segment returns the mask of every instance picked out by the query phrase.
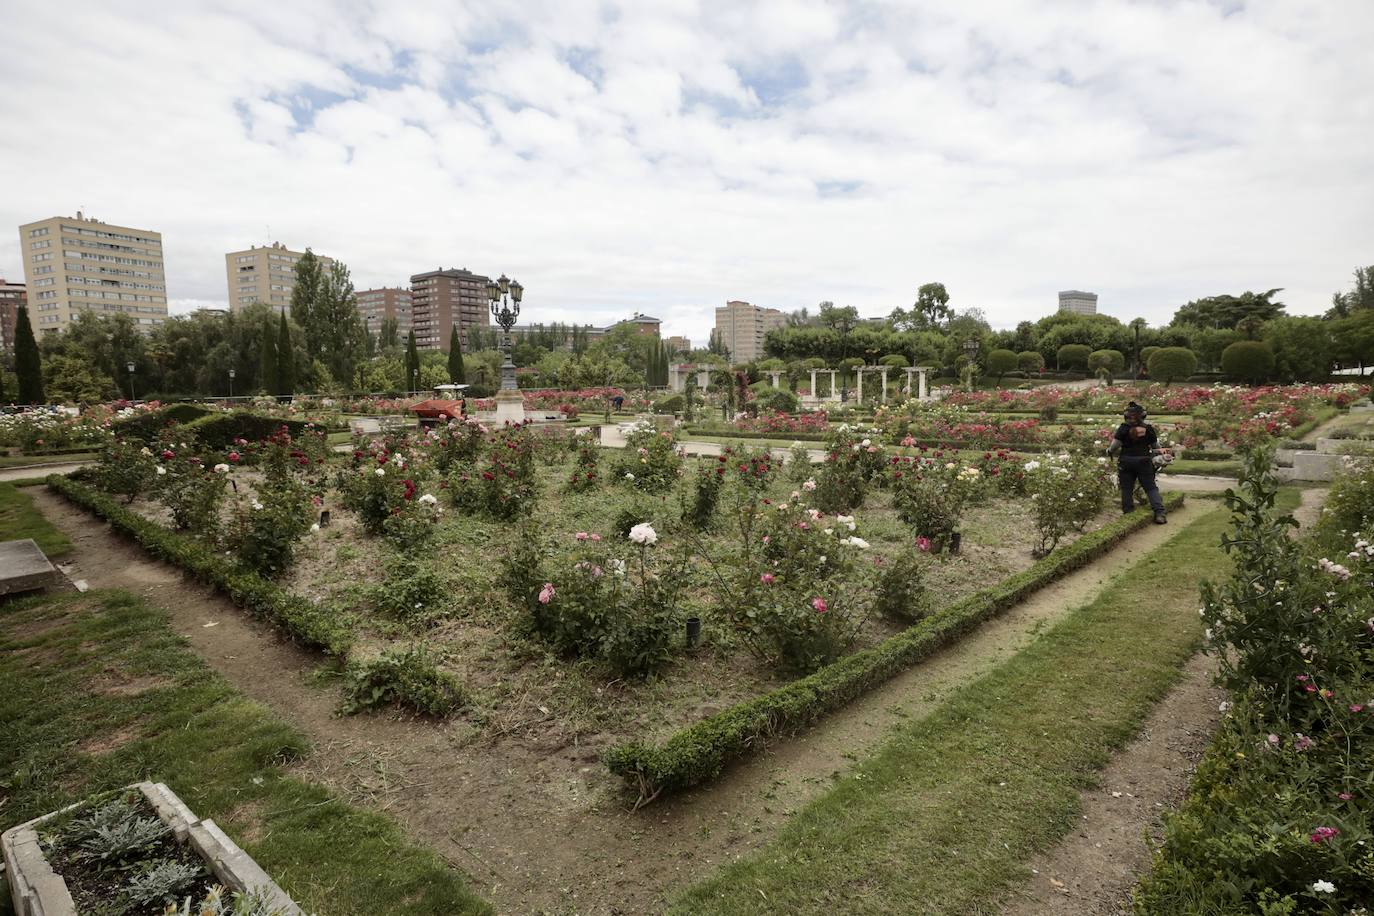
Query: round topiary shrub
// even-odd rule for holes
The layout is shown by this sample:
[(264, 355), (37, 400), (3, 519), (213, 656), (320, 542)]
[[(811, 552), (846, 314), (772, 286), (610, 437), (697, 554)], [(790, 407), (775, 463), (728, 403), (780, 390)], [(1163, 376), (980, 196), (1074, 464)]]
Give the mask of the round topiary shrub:
[(1223, 373), (1231, 379), (1251, 384), (1257, 384), (1267, 380), (1273, 372), (1275, 364), (1275, 356), (1269, 344), (1261, 341), (1247, 341), (1233, 342), (1222, 351), (1221, 362)]
[(987, 373), (1000, 381), (1006, 373), (1016, 370), (1018, 365), (1018, 359), (1016, 353), (1007, 349), (994, 349), (987, 355)]
[(1069, 369), (1086, 370), (1091, 350), (1089, 346), (1081, 344), (1067, 344), (1060, 347), (1056, 353), (1057, 365), (1059, 369)]
[(1125, 355), (1119, 351), (1114, 349), (1104, 349), (1094, 351), (1089, 355), (1088, 368), (1094, 372), (1105, 368), (1111, 374), (1119, 373), (1125, 369)]
[(684, 405), (684, 397), (680, 394), (673, 394), (659, 399), (653, 403), (653, 411), (658, 414), (673, 414), (682, 410)]
[(1139, 355), (1140, 365), (1148, 371), (1148, 367), (1151, 357), (1161, 349), (1161, 347), (1152, 345), (1141, 348)]
[(1149, 374), (1153, 380), (1163, 382), (1167, 385), (1176, 380), (1184, 380), (1197, 369), (1197, 357), (1190, 349), (1181, 347), (1168, 347), (1160, 349), (1152, 355), (1148, 364)]
[(782, 388), (775, 389), (770, 387), (759, 394), (749, 406), (755, 407), (758, 414), (771, 413), (796, 413), (799, 408), (799, 402), (797, 396), (792, 392)]
[(1028, 375), (1035, 373), (1039, 373), (1043, 371), (1045, 364), (1043, 355), (1036, 351), (1027, 350), (1018, 354), (1017, 359), (1019, 368)]

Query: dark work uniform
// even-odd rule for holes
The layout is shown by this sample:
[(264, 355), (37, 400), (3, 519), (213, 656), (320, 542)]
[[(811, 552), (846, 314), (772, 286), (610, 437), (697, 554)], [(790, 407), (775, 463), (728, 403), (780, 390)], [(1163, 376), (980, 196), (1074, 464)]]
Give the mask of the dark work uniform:
[(1134, 485), (1138, 481), (1148, 497), (1150, 505), (1155, 513), (1164, 513), (1164, 504), (1156, 483), (1156, 475), (1151, 452), (1157, 447), (1158, 439), (1154, 426), (1143, 423), (1146, 432), (1143, 437), (1135, 438), (1130, 434), (1131, 427), (1123, 422), (1116, 431), (1114, 438), (1122, 444), (1118, 467), (1118, 477), (1123, 511), (1132, 511), (1134, 507), (1133, 494)]

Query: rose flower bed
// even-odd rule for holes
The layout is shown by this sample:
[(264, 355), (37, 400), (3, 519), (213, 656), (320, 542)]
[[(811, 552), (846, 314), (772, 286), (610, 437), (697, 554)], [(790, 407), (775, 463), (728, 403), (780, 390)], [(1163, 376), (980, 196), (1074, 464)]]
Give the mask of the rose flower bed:
[[(1096, 456), (1044, 455), (1031, 464), (1003, 449), (969, 460), (935, 449), (919, 456), (892, 453), (875, 427), (831, 429), (824, 463), (780, 462), (766, 452), (734, 447), (718, 458), (684, 459), (672, 434), (645, 424), (629, 432), (627, 448), (606, 453), (567, 431), (468, 423), (356, 441), (348, 454), (329, 453), (318, 432), (202, 450), (172, 429), (155, 446), (116, 443), (88, 479), (100, 492), (73, 496), (112, 518), (145, 543), (167, 536), (209, 552), (223, 568), (203, 577), (251, 576), (267, 605), (298, 609), (341, 632), (333, 643), (347, 663), (345, 709), (365, 709), (397, 702), (430, 715), (461, 714), (471, 728), (598, 750), (633, 741), (653, 741), (889, 641), (910, 627), (1027, 573), (1113, 520), (1109, 480)], [(690, 618), (700, 622), (699, 643), (689, 648), (685, 633)]]

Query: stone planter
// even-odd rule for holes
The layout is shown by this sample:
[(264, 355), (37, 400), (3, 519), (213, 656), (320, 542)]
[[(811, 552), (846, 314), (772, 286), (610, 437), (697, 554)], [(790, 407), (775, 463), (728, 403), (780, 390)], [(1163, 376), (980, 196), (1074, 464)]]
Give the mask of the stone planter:
[[(249, 856), (227, 837), (213, 821), (198, 819), (165, 784), (144, 782), (127, 787), (140, 791), (172, 831), (177, 842), (190, 845), (202, 858), (219, 883), (231, 892), (258, 893), (277, 913), (300, 916), (302, 911)], [(49, 865), (39, 843), (39, 829), (43, 823), (78, 806), (73, 805), (12, 828), (0, 837), (0, 844), (16, 916), (78, 916), (65, 882)]]

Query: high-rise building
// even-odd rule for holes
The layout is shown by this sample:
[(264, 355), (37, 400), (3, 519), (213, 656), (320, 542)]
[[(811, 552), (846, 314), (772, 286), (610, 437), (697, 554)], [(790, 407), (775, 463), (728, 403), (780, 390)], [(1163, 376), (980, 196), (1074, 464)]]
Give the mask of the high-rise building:
[(685, 336), (680, 336), (677, 335), (666, 338), (665, 342), (670, 349), (676, 353), (688, 353), (692, 348), (690, 339)]
[[(270, 245), (252, 246), (246, 250), (226, 253), (225, 259), (230, 312), (236, 312), (255, 301), (270, 304), (277, 312), (288, 312), (296, 279), (295, 266), (304, 253), (290, 250), (279, 242), (274, 242)], [(334, 262), (328, 256), (316, 255), (324, 270)]]
[(724, 307), (715, 308), (715, 331), (723, 345), (728, 349), (731, 361), (738, 363), (752, 362), (764, 357), (764, 338), (768, 331), (785, 326), (785, 317), (781, 310), (756, 306), (744, 301), (729, 300)]
[(18, 307), (26, 305), (26, 286), (21, 283), (11, 282), (0, 276), (0, 351), (13, 352)]
[(1098, 296), (1094, 293), (1075, 290), (1060, 291), (1058, 295), (1059, 303), (1059, 311), (1087, 315), (1093, 315), (1097, 313), (1097, 306)]
[(159, 232), (107, 224), (78, 212), (75, 217), (53, 217), (19, 227), (32, 326), (38, 336), (57, 333), (85, 310), (107, 315), (122, 313), (128, 315), (143, 332), (167, 320), (167, 307), (162, 242)]
[(375, 335), (380, 331), (382, 322), (387, 319), (396, 319), (399, 336), (404, 339), (412, 328), (412, 290), (402, 287), (384, 287), (356, 292), (357, 307), (367, 333)]
[(412, 306), (412, 325), (419, 349), (437, 349), (448, 352), (452, 326), (458, 324), (461, 344), (465, 352), (470, 349), (468, 333), (470, 329), (490, 327), (489, 297), (487, 293), (488, 277), (473, 273), (466, 269), (448, 268), (421, 273), (411, 276)]

